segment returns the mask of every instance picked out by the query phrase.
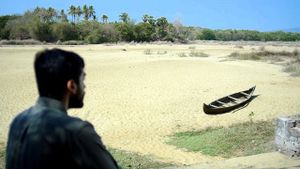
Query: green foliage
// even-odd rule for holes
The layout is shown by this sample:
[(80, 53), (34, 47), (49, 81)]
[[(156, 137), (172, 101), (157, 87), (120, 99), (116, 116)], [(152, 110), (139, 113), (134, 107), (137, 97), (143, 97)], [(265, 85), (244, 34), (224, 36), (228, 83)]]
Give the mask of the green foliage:
[(171, 166), (171, 164), (159, 162), (155, 161), (152, 156), (143, 156), (136, 153), (133, 153), (120, 150), (113, 149), (109, 149), (109, 150), (118, 163), (122, 168), (123, 169), (141, 169), (158, 168), (162, 168), (166, 167)]
[(5, 16), (0, 16), (0, 39), (8, 39), (9, 37), (9, 30), (7, 29), (5, 29), (5, 27), (8, 21), (16, 19), (20, 17), (21, 16), (13, 15), (3, 15)]
[(272, 122), (260, 121), (259, 122), (253, 123), (250, 122), (238, 124), (233, 125), (227, 128), (209, 128), (205, 130), (199, 131), (183, 132), (177, 133), (171, 137), (171, 140), (167, 143), (177, 146), (177, 147), (186, 149), (190, 151), (200, 152), (208, 155), (215, 156), (219, 156), (227, 158), (240, 156), (253, 155), (255, 154), (273, 151), (272, 144), (274, 137), (275, 124)]
[(67, 22), (63, 22), (61, 23), (57, 23), (52, 25), (53, 34), (55, 35), (55, 39), (62, 41), (74, 40), (78, 39), (79, 35), (79, 33), (78, 28), (71, 24)]
[(5, 31), (9, 31), (7, 33), (7, 35), (9, 39), (16, 39), (20, 40), (33, 38), (30, 35), (30, 28), (32, 24), (31, 25), (32, 21), (37, 17), (35, 17), (31, 14), (33, 13), (27, 12), (22, 16), (8, 21), (7, 22), (4, 29)]
[(49, 23), (45, 22), (41, 22), (40, 20), (35, 20), (34, 22), (33, 20), (31, 27), (31, 31), (30, 33), (32, 38), (36, 39), (40, 41), (53, 42), (55, 39), (54, 35), (52, 31), (52, 28)]
[(209, 29), (203, 29), (201, 33), (198, 37), (199, 39), (204, 40), (216, 40), (216, 37), (214, 31), (213, 31)]
[(120, 20), (124, 23), (128, 23), (130, 20), (128, 13), (124, 13), (126, 12), (122, 13), (119, 15), (119, 20)]
[(86, 39), (90, 34), (96, 30), (100, 29), (101, 28), (101, 24), (99, 22), (93, 21), (85, 21), (81, 22), (75, 25), (74, 23), (74, 27), (77, 28), (80, 35), (79, 39), (82, 40)]
[(125, 23), (127, 22), (122, 22), (124, 23), (120, 23), (116, 24), (116, 29), (117, 33), (119, 36), (119, 40), (124, 41), (130, 42), (135, 40), (134, 24), (131, 22)]
[(165, 17), (162, 17), (158, 18), (156, 22), (157, 28), (157, 35), (160, 41), (161, 40), (165, 40), (168, 34), (168, 30), (167, 29), (169, 24), (166, 18)]
[(149, 42), (155, 39), (155, 27), (153, 26), (149, 23), (141, 23), (135, 26), (135, 33), (136, 41), (140, 42), (143, 41)]
[(117, 36), (115, 28), (114, 29), (113, 25), (99, 25), (101, 26), (97, 29), (94, 29), (85, 39), (88, 43), (95, 44), (110, 42), (116, 42), (117, 40)]

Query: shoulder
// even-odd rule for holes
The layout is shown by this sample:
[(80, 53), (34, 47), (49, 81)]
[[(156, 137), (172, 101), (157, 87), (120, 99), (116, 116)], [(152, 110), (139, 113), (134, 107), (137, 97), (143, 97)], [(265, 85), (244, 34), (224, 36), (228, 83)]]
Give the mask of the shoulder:
[(65, 125), (66, 129), (70, 130), (71, 131), (76, 133), (80, 133), (82, 130), (91, 129), (89, 130), (94, 130), (94, 128), (92, 124), (90, 122), (86, 121), (83, 120), (77, 117), (67, 116), (65, 118)]
[(11, 127), (17, 125), (23, 124), (24, 123), (29, 119), (29, 115), (28, 115), (30, 111), (32, 108), (31, 106), (30, 108), (29, 108), (18, 114), (16, 116), (12, 121), (10, 125)]

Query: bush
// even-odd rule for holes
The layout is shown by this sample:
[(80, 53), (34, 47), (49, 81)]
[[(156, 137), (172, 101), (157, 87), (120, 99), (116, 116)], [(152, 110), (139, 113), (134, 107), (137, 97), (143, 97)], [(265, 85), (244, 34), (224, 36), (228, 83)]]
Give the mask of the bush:
[(83, 45), (87, 44), (83, 41), (69, 40), (71, 41), (65, 41), (60, 44), (64, 45)]
[(145, 49), (144, 52), (145, 55), (151, 55), (153, 53), (151, 49)]
[(53, 42), (55, 39), (55, 37), (53, 33), (51, 25), (49, 23), (41, 22), (40, 20), (36, 20), (32, 22), (31, 29), (30, 33), (32, 38), (36, 39), (40, 41)]
[(43, 44), (42, 42), (32, 39), (29, 39), (25, 40), (2, 40), (0, 41), (0, 45), (39, 45)]
[(192, 50), (189, 54), (190, 57), (208, 57), (209, 55), (205, 53), (201, 52), (198, 52), (194, 50)]
[(76, 40), (80, 39), (79, 38), (79, 32), (77, 27), (76, 26), (66, 22), (62, 22), (64, 23), (57, 23), (53, 25), (52, 26), (53, 32), (55, 36), (55, 39), (63, 41)]
[(182, 57), (187, 57), (187, 55), (183, 52), (177, 54), (179, 55), (177, 56)]
[(212, 30), (208, 29), (203, 29), (201, 33), (198, 37), (198, 39), (203, 40), (216, 40), (216, 38), (215, 34)]

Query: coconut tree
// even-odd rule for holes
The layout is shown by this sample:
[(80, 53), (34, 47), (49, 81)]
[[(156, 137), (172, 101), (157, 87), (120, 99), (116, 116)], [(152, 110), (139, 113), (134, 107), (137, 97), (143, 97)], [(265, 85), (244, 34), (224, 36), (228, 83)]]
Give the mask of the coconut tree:
[(91, 18), (91, 17), (95, 20), (96, 19), (95, 15), (96, 17), (95, 13), (96, 13), (93, 6), (89, 6), (88, 10), (89, 12), (89, 13), (88, 17)]
[(84, 15), (84, 20), (86, 20), (86, 22), (89, 18), (90, 12), (89, 11), (89, 7), (88, 9), (87, 5), (84, 5), (82, 9), (83, 17)]
[(60, 12), (60, 14), (59, 18), (61, 22), (68, 22), (67, 16), (64, 11), (63, 8)]
[(81, 15), (82, 15), (82, 11), (80, 6), (78, 6), (75, 10), (75, 14), (76, 14), (78, 18), (77, 17), (77, 21), (78, 23)]
[(68, 14), (72, 16), (72, 21), (74, 24), (75, 20), (76, 12), (76, 7), (72, 5), (69, 7), (69, 11)]
[(122, 22), (126, 23), (129, 22), (130, 18), (129, 19), (128, 13), (124, 13), (126, 12), (122, 13), (118, 16), (121, 18), (119, 18)]
[(108, 16), (104, 14), (103, 16), (102, 14), (102, 18), (101, 16), (103, 23), (107, 23), (108, 19)]
[(49, 7), (46, 12), (47, 12), (47, 17), (46, 21), (49, 22), (53, 22), (54, 21), (54, 17), (57, 17), (57, 13), (55, 9), (51, 7)]

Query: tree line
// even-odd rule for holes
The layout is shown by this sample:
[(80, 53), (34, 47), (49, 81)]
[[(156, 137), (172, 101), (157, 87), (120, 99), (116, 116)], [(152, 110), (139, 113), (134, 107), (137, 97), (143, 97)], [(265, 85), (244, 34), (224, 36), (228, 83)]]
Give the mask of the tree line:
[(282, 32), (283, 31), (271, 32), (263, 32), (248, 30), (215, 30), (184, 26), (178, 21), (171, 23), (164, 17), (156, 18), (148, 14), (142, 15), (141, 22), (136, 23), (129, 17), (128, 13), (124, 12), (119, 15), (119, 21), (109, 21), (109, 16), (104, 14), (98, 17), (97, 16), (93, 6), (84, 5), (82, 6), (75, 6), (71, 5), (67, 11), (63, 10), (58, 10), (51, 7), (47, 8), (36, 7), (34, 10), (28, 10), (22, 15), (10, 15), (0, 16), (0, 39), (18, 39), (22, 40), (27, 39), (34, 39), (47, 42), (67, 41), (71, 40), (84, 41), (88, 43), (100, 43), (124, 41), (129, 42), (133, 41), (138, 42), (163, 41), (172, 41), (185, 42), (193, 40), (210, 40), (233, 41), (241, 40), (248, 41), (300, 41), (300, 33)]

